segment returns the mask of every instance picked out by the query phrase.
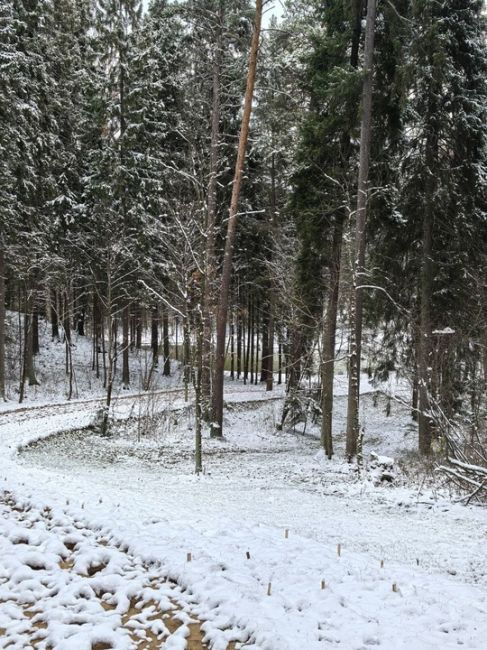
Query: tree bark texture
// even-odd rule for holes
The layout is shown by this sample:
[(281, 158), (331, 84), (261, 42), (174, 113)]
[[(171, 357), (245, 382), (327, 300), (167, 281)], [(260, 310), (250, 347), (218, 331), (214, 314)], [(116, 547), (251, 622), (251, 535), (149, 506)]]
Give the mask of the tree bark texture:
[(340, 272), (343, 231), (343, 219), (335, 223), (331, 254), (329, 294), (325, 321), (323, 341), (322, 394), (322, 408), (321, 443), (328, 458), (331, 459), (333, 455), (332, 424), (333, 406), (333, 395), (336, 331), (339, 295)]
[(242, 120), (229, 214), (226, 239), (217, 316), (215, 365), (213, 393), (213, 405), (211, 436), (220, 438), (223, 434), (223, 401), (226, 328), (233, 255), (237, 224), (237, 213), (248, 139), (257, 64), (262, 16), (263, 0), (256, 0), (255, 22), (249, 58), (249, 62)]
[(224, 15), (224, 2), (220, 0), (217, 23), (217, 29), (212, 74), (212, 111), (210, 165), (210, 174), (207, 195), (207, 213), (204, 284), (203, 291), (202, 317), (203, 321), (202, 362), (201, 393), (203, 415), (208, 420), (211, 410), (211, 368), (212, 346), (212, 313), (214, 294), (215, 268), (216, 266), (215, 251), (217, 205), (217, 183), (219, 160), (221, 97), (221, 78), (222, 38)]
[(364, 78), (363, 82), (359, 169), (357, 199), (355, 238), (353, 256), (353, 282), (351, 295), (350, 316), (350, 364), (347, 411), (346, 455), (350, 460), (357, 452), (357, 444), (359, 433), (359, 410), (360, 370), (362, 335), (363, 299), (363, 291), (360, 287), (364, 280), (365, 268), (366, 234), (366, 217), (370, 155), (373, 79), (373, 64), (376, 6), (376, 0), (367, 0), (367, 15), (365, 37), (364, 62)]

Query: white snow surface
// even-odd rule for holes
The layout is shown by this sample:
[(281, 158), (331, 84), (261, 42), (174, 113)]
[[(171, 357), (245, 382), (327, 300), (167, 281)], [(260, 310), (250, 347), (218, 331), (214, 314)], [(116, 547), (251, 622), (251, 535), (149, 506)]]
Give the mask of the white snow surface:
[[(319, 650), (332, 647), (361, 650), (376, 646), (389, 650), (485, 649), (487, 636), (487, 511), (455, 504), (430, 492), (401, 485), (394, 487), (376, 486), (340, 460), (342, 441), (339, 436), (337, 460), (325, 461), (314, 437), (290, 433), (274, 433), (279, 402), (259, 402), (267, 397), (263, 388), (234, 385), (226, 400), (235, 403), (227, 416), (225, 442), (204, 439), (205, 475), (192, 474), (192, 429), (179, 409), (184, 406), (181, 393), (169, 394), (162, 408), (165, 414), (158, 437), (137, 441), (129, 425), (109, 441), (88, 433), (64, 434), (23, 453), (18, 450), (34, 440), (85, 427), (93, 420), (96, 404), (86, 400), (28, 410), (4, 411), (0, 416), (1, 483), (20, 502), (39, 509), (49, 506), (60, 526), (74, 522), (83, 529), (95, 531), (113, 545), (123, 545), (133, 557), (154, 565), (193, 598), (192, 613), (205, 620), (204, 629), (212, 650), (225, 650), (232, 638), (248, 650)], [(393, 456), (397, 447), (413, 446), (403, 411), (386, 420), (364, 399), (369, 438), (379, 454)], [(1, 514), (0, 586), (25, 565), (12, 542), (16, 524)], [(138, 398), (130, 396), (115, 405), (114, 416), (123, 419), (136, 416), (143, 408)], [(85, 645), (66, 642), (53, 605), (48, 623), (60, 634), (54, 648), (83, 649)], [(16, 632), (16, 613), (2, 603), (0, 626), (7, 629), (7, 642)], [(59, 550), (50, 538), (31, 559), (49, 563)], [(113, 627), (106, 631), (116, 648), (131, 647), (122, 632)], [(337, 419), (343, 418), (343, 405), (337, 399)], [(154, 461), (156, 451), (162, 462)]]

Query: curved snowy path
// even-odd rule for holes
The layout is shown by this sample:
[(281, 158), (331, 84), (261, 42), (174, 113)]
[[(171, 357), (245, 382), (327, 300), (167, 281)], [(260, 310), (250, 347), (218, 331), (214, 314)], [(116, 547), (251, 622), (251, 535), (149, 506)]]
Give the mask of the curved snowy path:
[[(464, 647), (472, 650), (484, 648), (487, 635), (486, 545), (487, 513), (477, 508), (466, 508), (442, 502), (422, 503), (408, 490), (365, 489), (361, 483), (343, 484), (339, 475), (349, 470), (338, 462), (332, 471), (318, 459), (309, 439), (275, 452), (257, 449), (247, 454), (217, 454), (208, 461), (211, 473), (197, 478), (184, 469), (150, 468), (135, 458), (116, 464), (105, 461), (83, 464), (65, 455), (44, 464), (16, 458), (6, 461), (6, 484), (24, 497), (44, 503), (68, 504), (76, 519), (100, 528), (100, 533), (113, 542), (125, 542), (133, 555), (160, 562), (167, 575), (191, 590), (200, 605), (196, 612), (207, 621), (205, 629), (216, 650), (223, 648), (222, 630), (237, 629), (246, 648), (265, 650), (313, 650), (338, 645), (346, 650), (363, 650), (377, 644), (388, 650), (406, 648), (415, 650)], [(59, 430), (87, 425), (93, 412), (80, 405), (67, 414), (39, 417), (32, 421), (36, 430), (29, 430), (29, 420), (0, 422), (0, 439), (4, 448)], [(341, 556), (337, 557), (337, 543), (341, 544)]]

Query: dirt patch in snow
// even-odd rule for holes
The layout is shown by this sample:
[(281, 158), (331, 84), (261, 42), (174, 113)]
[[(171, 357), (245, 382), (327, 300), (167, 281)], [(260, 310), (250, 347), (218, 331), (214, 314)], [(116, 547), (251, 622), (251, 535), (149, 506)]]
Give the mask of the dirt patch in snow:
[[(30, 647), (40, 650), (55, 649), (100, 650), (122, 649), (153, 650), (161, 648), (186, 648), (190, 650), (208, 650), (201, 621), (191, 613), (191, 608), (185, 601), (185, 593), (175, 582), (166, 579), (155, 566), (148, 566), (139, 559), (110, 544), (96, 533), (65, 517), (53, 517), (50, 509), (37, 510), (16, 502), (10, 493), (2, 493), (0, 499), (0, 648), (18, 649)], [(226, 650), (236, 650), (236, 644), (230, 640)]]

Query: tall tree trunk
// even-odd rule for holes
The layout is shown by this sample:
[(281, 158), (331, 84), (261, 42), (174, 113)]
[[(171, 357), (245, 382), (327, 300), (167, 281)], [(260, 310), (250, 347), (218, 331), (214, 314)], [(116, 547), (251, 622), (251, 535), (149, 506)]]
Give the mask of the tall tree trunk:
[(241, 128), (240, 132), (237, 158), (230, 205), (220, 290), (217, 315), (215, 364), (212, 408), (213, 412), (211, 432), (212, 437), (223, 437), (223, 402), (226, 329), (233, 254), (236, 233), (238, 206), (249, 132), (249, 127), (253, 100), (262, 17), (263, 0), (256, 0), (255, 22), (249, 58), (249, 62)]
[(414, 327), (414, 337), (413, 341), (414, 357), (413, 371), (412, 390), (412, 399), (411, 416), (414, 421), (418, 421), (419, 393), (419, 376), (418, 363), (420, 355), (420, 342), (419, 325)]
[(287, 362), (286, 367), (286, 397), (282, 413), (280, 427), (282, 429), (288, 415), (294, 407), (294, 400), (296, 392), (299, 388), (301, 377), (301, 368), (303, 360), (304, 347), (301, 332), (294, 324), (291, 335), (288, 334), (288, 341), (290, 336), (291, 340), (286, 346), (289, 350), (286, 355)]
[(168, 315), (167, 310), (163, 310), (163, 353), (164, 359), (163, 376), (170, 376), (171, 372), (170, 359), (170, 350), (169, 327), (169, 319)]
[(129, 345), (131, 351), (134, 351), (135, 347), (135, 342), (136, 320), (136, 315), (135, 313), (131, 313), (130, 318), (130, 334), (129, 332), (130, 341)]
[(29, 386), (38, 385), (38, 383), (35, 372), (33, 346), (34, 341), (33, 340), (33, 300), (32, 293), (28, 291), (28, 294), (26, 300), (26, 309), (24, 321), (24, 381), (28, 381)]
[(360, 147), (360, 154), (357, 197), (355, 240), (355, 250), (351, 251), (355, 258), (353, 262), (353, 283), (351, 295), (350, 318), (351, 343), (350, 348), (350, 368), (348, 394), (347, 418), (346, 454), (349, 460), (357, 453), (357, 443), (359, 435), (359, 414), (360, 370), (362, 339), (363, 301), (363, 291), (360, 287), (365, 278), (366, 216), (370, 154), (373, 78), (373, 64), (376, 6), (376, 0), (367, 0), (367, 16), (365, 32), (364, 69)]
[[(431, 196), (427, 198), (423, 216), (422, 265), (421, 269), (419, 347), (418, 370), (418, 400), (419, 404), (418, 425), (419, 450), (422, 455), (429, 455), (431, 448), (432, 420), (430, 415), (431, 407), (430, 397), (431, 389), (432, 332), (431, 306), (433, 291), (433, 268), (432, 253), (433, 231), (433, 205)], [(424, 171), (431, 177), (433, 166)], [(433, 179), (429, 183), (434, 183)]]
[(256, 313), (255, 328), (256, 337), (255, 354), (255, 384), (257, 385), (259, 381), (259, 352), (260, 330), (260, 310), (259, 303), (257, 303)]
[(250, 337), (250, 384), (252, 385), (254, 382), (255, 354), (255, 324), (256, 316), (255, 318), (256, 309), (256, 305), (253, 299), (252, 302), (252, 307), (250, 317), (249, 327)]
[(113, 385), (116, 369), (117, 342), (116, 321), (113, 315), (114, 311), (114, 303), (112, 282), (113, 276), (113, 262), (111, 253), (109, 250), (106, 261), (106, 274), (107, 282), (105, 307), (106, 311), (107, 349), (105, 349), (105, 335), (104, 331), (105, 317), (100, 304), (101, 320), (101, 336), (103, 357), (104, 377), (104, 385), (106, 389), (106, 397), (101, 420), (100, 430), (102, 435), (109, 435), (109, 418), (112, 399)]
[(158, 366), (159, 344), (159, 340), (158, 336), (159, 332), (159, 324), (158, 307), (154, 305), (152, 309), (151, 320), (151, 339), (152, 361), (152, 365), (154, 368)]
[(340, 275), (341, 253), (343, 234), (343, 226), (344, 220), (340, 219), (335, 225), (334, 230), (331, 255), (329, 295), (324, 329), (322, 361), (322, 410), (321, 443), (328, 458), (331, 459), (333, 455), (332, 426), (334, 377), (335, 351), (337, 318), (338, 308)]
[(5, 375), (5, 299), (5, 264), (4, 251), (2, 246), (0, 246), (0, 399), (5, 400), (6, 398)]
[(140, 305), (137, 305), (135, 313), (135, 346), (137, 350), (141, 350), (142, 346), (142, 309)]
[(103, 317), (99, 298), (95, 290), (93, 294), (93, 334), (94, 338), (93, 355), (93, 369), (96, 375), (96, 379), (100, 377), (100, 371), (99, 356), (102, 342), (103, 332), (103, 323), (102, 321)]
[(260, 382), (267, 382), (268, 369), (269, 353), (268, 347), (269, 341), (269, 311), (267, 307), (262, 316), (262, 350), (261, 361), (260, 378)]
[(210, 165), (210, 174), (207, 195), (207, 213), (205, 259), (205, 268), (202, 307), (203, 331), (203, 339), (201, 348), (202, 362), (201, 392), (203, 415), (208, 420), (211, 413), (211, 373), (212, 341), (212, 311), (213, 305), (215, 272), (216, 268), (215, 251), (217, 204), (217, 184), (219, 161), (221, 102), (221, 79), (222, 41), (224, 17), (224, 1), (220, 0), (217, 19), (217, 29), (212, 74), (212, 111)]
[(252, 329), (251, 325), (252, 309), (252, 302), (249, 294), (247, 305), (247, 316), (246, 320), (247, 330), (247, 341), (245, 353), (244, 370), (244, 385), (247, 383), (249, 372), (250, 352), (251, 344)]
[(191, 378), (191, 347), (190, 330), (188, 320), (186, 317), (183, 322), (183, 359), (184, 369), (183, 376), (185, 391), (185, 401), (188, 401), (189, 397), (189, 385)]
[(38, 355), (40, 350), (39, 339), (39, 310), (36, 297), (35, 296), (33, 300), (32, 323), (32, 347), (33, 355)]
[(231, 318), (230, 331), (230, 357), (231, 365), (230, 376), (233, 381), (235, 377), (235, 315), (233, 310)]
[(278, 385), (282, 385), (282, 343), (279, 339), (278, 348)]
[(240, 379), (242, 368), (242, 310), (240, 302), (237, 309), (237, 357), (236, 361), (237, 369), (237, 379)]
[(274, 310), (274, 301), (275, 300), (271, 299), (270, 311), (268, 329), (268, 342), (267, 346), (268, 350), (268, 358), (266, 366), (267, 377), (266, 378), (266, 391), (272, 391), (274, 382)]
[[(265, 378), (266, 384), (266, 391), (272, 391), (274, 378), (274, 333), (275, 319), (274, 315), (275, 305), (275, 284), (272, 272), (272, 263), (269, 266), (269, 300), (266, 339), (267, 357), (265, 365), (266, 374)], [(277, 217), (277, 201), (276, 178), (275, 152), (271, 154), (271, 194), (270, 198), (271, 216), (271, 241), (269, 255), (269, 262), (272, 262), (274, 255), (274, 250), (278, 228)]]
[(51, 321), (52, 341), (58, 341), (58, 343), (60, 339), (59, 332), (59, 321), (57, 301), (57, 293), (55, 290), (51, 290), (50, 295), (50, 313)]
[[(331, 459), (333, 452), (332, 425), (333, 407), (334, 398), (333, 391), (335, 368), (335, 349), (336, 333), (342, 253), (343, 230), (346, 219), (346, 214), (338, 214), (334, 229), (329, 271), (330, 275), (330, 284), (328, 293), (327, 306), (324, 324), (322, 366), (321, 372), (322, 388), (321, 402), (322, 410), (321, 443), (328, 458)], [(350, 64), (353, 69), (358, 69), (360, 42), (362, 26), (363, 0), (353, 0), (352, 5), (351, 34)], [(341, 136), (344, 164), (349, 166), (352, 151), (351, 140), (351, 134), (349, 130), (345, 130)]]
[(195, 474), (200, 474), (202, 471), (202, 421), (203, 417), (202, 408), (202, 394), (201, 390), (202, 370), (202, 365), (203, 355), (202, 350), (204, 335), (204, 327), (202, 319), (198, 314), (197, 318), (196, 347), (196, 372), (193, 377), (193, 381), (195, 396)]
[(68, 380), (68, 388), (67, 399), (71, 400), (73, 393), (73, 380), (74, 376), (72, 359), (71, 338), (71, 332), (70, 328), (71, 324), (69, 310), (68, 293), (67, 289), (64, 293), (64, 300), (63, 313), (64, 317), (63, 326), (65, 330), (65, 369)]
[(85, 336), (85, 329), (86, 313), (86, 309), (84, 306), (79, 309), (77, 323), (77, 332), (79, 336)]
[(122, 383), (124, 389), (129, 389), (130, 385), (129, 349), (130, 342), (129, 339), (130, 315), (130, 307), (128, 303), (123, 307), (122, 316)]
[(71, 335), (71, 324), (69, 307), (68, 294), (67, 289), (63, 294), (63, 327), (64, 331), (65, 353), (65, 369), (66, 375), (70, 375), (70, 357)]
[(177, 317), (176, 317), (174, 322), (175, 324), (175, 360), (179, 362), (179, 321)]

